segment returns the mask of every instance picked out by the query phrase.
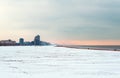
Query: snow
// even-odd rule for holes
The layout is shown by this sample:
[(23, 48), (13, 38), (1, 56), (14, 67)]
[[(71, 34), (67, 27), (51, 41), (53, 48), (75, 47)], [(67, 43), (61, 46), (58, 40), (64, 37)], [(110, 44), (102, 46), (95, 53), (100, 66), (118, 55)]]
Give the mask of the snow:
[(120, 52), (118, 51), (106, 51), (94, 50), (90, 50), (78, 49), (61, 47), (47, 46), (14, 46), (12, 47), (0, 47), (0, 77), (3, 78), (120, 78)]

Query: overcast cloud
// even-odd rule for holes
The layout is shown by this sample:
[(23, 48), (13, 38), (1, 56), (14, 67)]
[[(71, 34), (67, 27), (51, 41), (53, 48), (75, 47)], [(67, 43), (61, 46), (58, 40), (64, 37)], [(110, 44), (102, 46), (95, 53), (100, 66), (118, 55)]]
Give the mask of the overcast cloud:
[[(8, 32), (5, 34), (9, 33), (13, 34), (16, 36), (17, 36), (22, 33), (20, 32), (26, 33), (26, 35), (29, 35), (31, 39), (32, 36), (36, 34), (41, 34), (43, 38), (47, 40), (48, 38), (50, 39), (65, 40), (63, 39), (78, 40), (120, 40), (120, 35), (119, 37), (120, 29), (120, 4), (120, 0), (0, 0), (0, 25), (0, 36), (3, 33)], [(30, 36), (31, 33), (32, 35)]]

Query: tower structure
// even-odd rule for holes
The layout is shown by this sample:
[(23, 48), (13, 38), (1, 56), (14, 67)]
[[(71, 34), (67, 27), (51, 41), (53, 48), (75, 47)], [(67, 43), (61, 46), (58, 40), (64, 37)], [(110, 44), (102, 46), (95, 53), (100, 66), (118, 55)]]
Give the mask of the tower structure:
[(40, 35), (36, 35), (38, 36), (35, 36), (34, 41), (34, 45), (40, 45)]
[(19, 39), (19, 44), (22, 45), (24, 45), (24, 39), (22, 38)]

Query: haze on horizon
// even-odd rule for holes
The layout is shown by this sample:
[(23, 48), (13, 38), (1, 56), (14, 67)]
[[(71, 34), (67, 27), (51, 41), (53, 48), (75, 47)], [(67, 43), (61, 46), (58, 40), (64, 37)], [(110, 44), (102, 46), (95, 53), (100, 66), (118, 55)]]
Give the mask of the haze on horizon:
[(42, 40), (60, 44), (66, 44), (95, 45), (120, 45), (120, 18), (120, 0), (0, 0), (0, 40), (12, 38), (11, 39), (18, 41), (18, 38), (22, 37), (26, 40), (33, 40), (34, 36), (38, 34), (40, 34)]

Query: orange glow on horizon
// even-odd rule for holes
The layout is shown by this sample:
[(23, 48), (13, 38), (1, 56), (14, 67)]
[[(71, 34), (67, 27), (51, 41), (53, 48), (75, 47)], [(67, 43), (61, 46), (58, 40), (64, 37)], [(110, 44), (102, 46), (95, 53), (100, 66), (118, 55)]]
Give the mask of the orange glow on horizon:
[(120, 40), (90, 40), (86, 41), (82, 40), (81, 41), (75, 40), (62, 40), (58, 41), (50, 41), (57, 44), (70, 45), (120, 45)]

